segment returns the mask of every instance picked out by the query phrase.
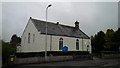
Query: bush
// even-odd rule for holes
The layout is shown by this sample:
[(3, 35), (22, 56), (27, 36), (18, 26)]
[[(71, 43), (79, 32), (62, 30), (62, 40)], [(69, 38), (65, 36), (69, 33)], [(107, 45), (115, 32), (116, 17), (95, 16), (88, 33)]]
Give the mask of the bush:
[(51, 55), (55, 56), (68, 55), (85, 55), (90, 53), (86, 51), (48, 51), (48, 55), (53, 54)]
[(9, 65), (9, 61), (8, 60), (10, 55), (14, 55), (16, 51), (16, 48), (13, 48), (10, 44), (3, 41), (2, 42), (2, 66), (5, 67), (3, 66), (8, 66)]
[[(47, 56), (53, 55), (54, 56), (66, 56), (79, 55), (86, 55), (90, 53), (87, 51), (47, 51)], [(45, 52), (31, 52), (27, 53), (17, 53), (15, 54), (17, 58), (18, 57), (22, 58), (29, 57), (34, 57), (39, 56), (44, 57), (45, 56)]]

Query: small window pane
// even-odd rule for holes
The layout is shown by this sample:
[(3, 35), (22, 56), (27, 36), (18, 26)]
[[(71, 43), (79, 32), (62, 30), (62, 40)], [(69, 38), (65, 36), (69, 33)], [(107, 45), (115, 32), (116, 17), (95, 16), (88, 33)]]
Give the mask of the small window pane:
[(30, 43), (30, 33), (28, 33), (28, 43)]
[(79, 40), (77, 38), (76, 43), (76, 50), (79, 50)]
[(59, 50), (62, 50), (63, 46), (63, 38), (60, 38), (59, 41)]

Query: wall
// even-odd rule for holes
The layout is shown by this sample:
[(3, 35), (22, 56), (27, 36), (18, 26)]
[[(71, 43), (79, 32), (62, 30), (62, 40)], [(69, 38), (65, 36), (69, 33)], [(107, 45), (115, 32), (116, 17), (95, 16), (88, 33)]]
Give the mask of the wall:
[[(41, 36), (38, 32), (36, 28), (32, 22), (31, 21), (30, 19), (28, 22), (27, 28), (26, 26), (25, 32), (23, 32), (22, 38), (21, 45), (22, 46), (18, 47), (18, 51), (16, 52), (37, 52), (44, 51), (45, 46), (43, 45), (45, 45), (44, 40), (45, 42), (44, 36)], [(28, 33), (30, 33), (30, 43), (28, 43)], [(33, 43), (33, 34), (35, 34), (35, 40)]]
[(47, 62), (60, 61), (73, 60), (72, 56), (57, 56), (53, 57), (47, 57), (47, 60), (45, 60), (45, 57), (36, 57), (22, 58), (16, 58), (16, 59), (14, 63), (17, 64), (24, 64), (37, 63), (42, 63)]
[(14, 62), (14, 64), (27, 64), (38, 63), (51, 62), (55, 62), (64, 61), (77, 60), (91, 60), (92, 58), (92, 56), (90, 55), (82, 55), (78, 56), (48, 56), (46, 60), (45, 61), (45, 57), (35, 57), (21, 58), (16, 58)]
[[(90, 39), (86, 39), (76, 38), (61, 36), (52, 36), (52, 51), (60, 50), (59, 49), (59, 39), (62, 38), (63, 38), (63, 45), (68, 47), (68, 50), (71, 51), (75, 51), (76, 49), (76, 39), (80, 40), (79, 41), (79, 50), (82, 51), (87, 51), (87, 45), (89, 45), (89, 47), (88, 51), (92, 52), (91, 51), (91, 43)], [(50, 41), (49, 43), (50, 39), (50, 34), (48, 37), (49, 42), (48, 40), (48, 50), (51, 50), (49, 49), (50, 47), (50, 43), (49, 45)]]

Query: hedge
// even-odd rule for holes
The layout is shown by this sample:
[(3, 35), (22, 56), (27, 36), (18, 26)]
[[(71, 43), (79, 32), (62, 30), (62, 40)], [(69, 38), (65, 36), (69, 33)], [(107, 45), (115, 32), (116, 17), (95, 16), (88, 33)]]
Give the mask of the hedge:
[[(47, 56), (51, 56), (49, 55), (56, 56), (67, 56), (80, 55), (86, 55), (90, 53), (87, 51), (47, 51)], [(45, 52), (30, 52), (26, 53), (17, 53), (15, 54), (17, 58), (18, 57), (22, 58), (29, 57), (34, 57), (39, 56), (44, 57), (45, 56)]]

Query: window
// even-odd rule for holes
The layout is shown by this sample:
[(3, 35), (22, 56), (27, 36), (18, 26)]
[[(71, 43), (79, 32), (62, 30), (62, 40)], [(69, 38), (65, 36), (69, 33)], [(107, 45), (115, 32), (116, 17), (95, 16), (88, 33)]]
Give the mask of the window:
[(77, 38), (76, 43), (76, 50), (79, 50), (79, 40)]
[(87, 45), (87, 52), (89, 48), (89, 45)]
[(59, 50), (62, 50), (63, 46), (63, 38), (60, 38), (59, 41)]
[(30, 33), (28, 33), (28, 43), (30, 43)]
[(33, 34), (33, 44), (35, 40), (35, 34)]

